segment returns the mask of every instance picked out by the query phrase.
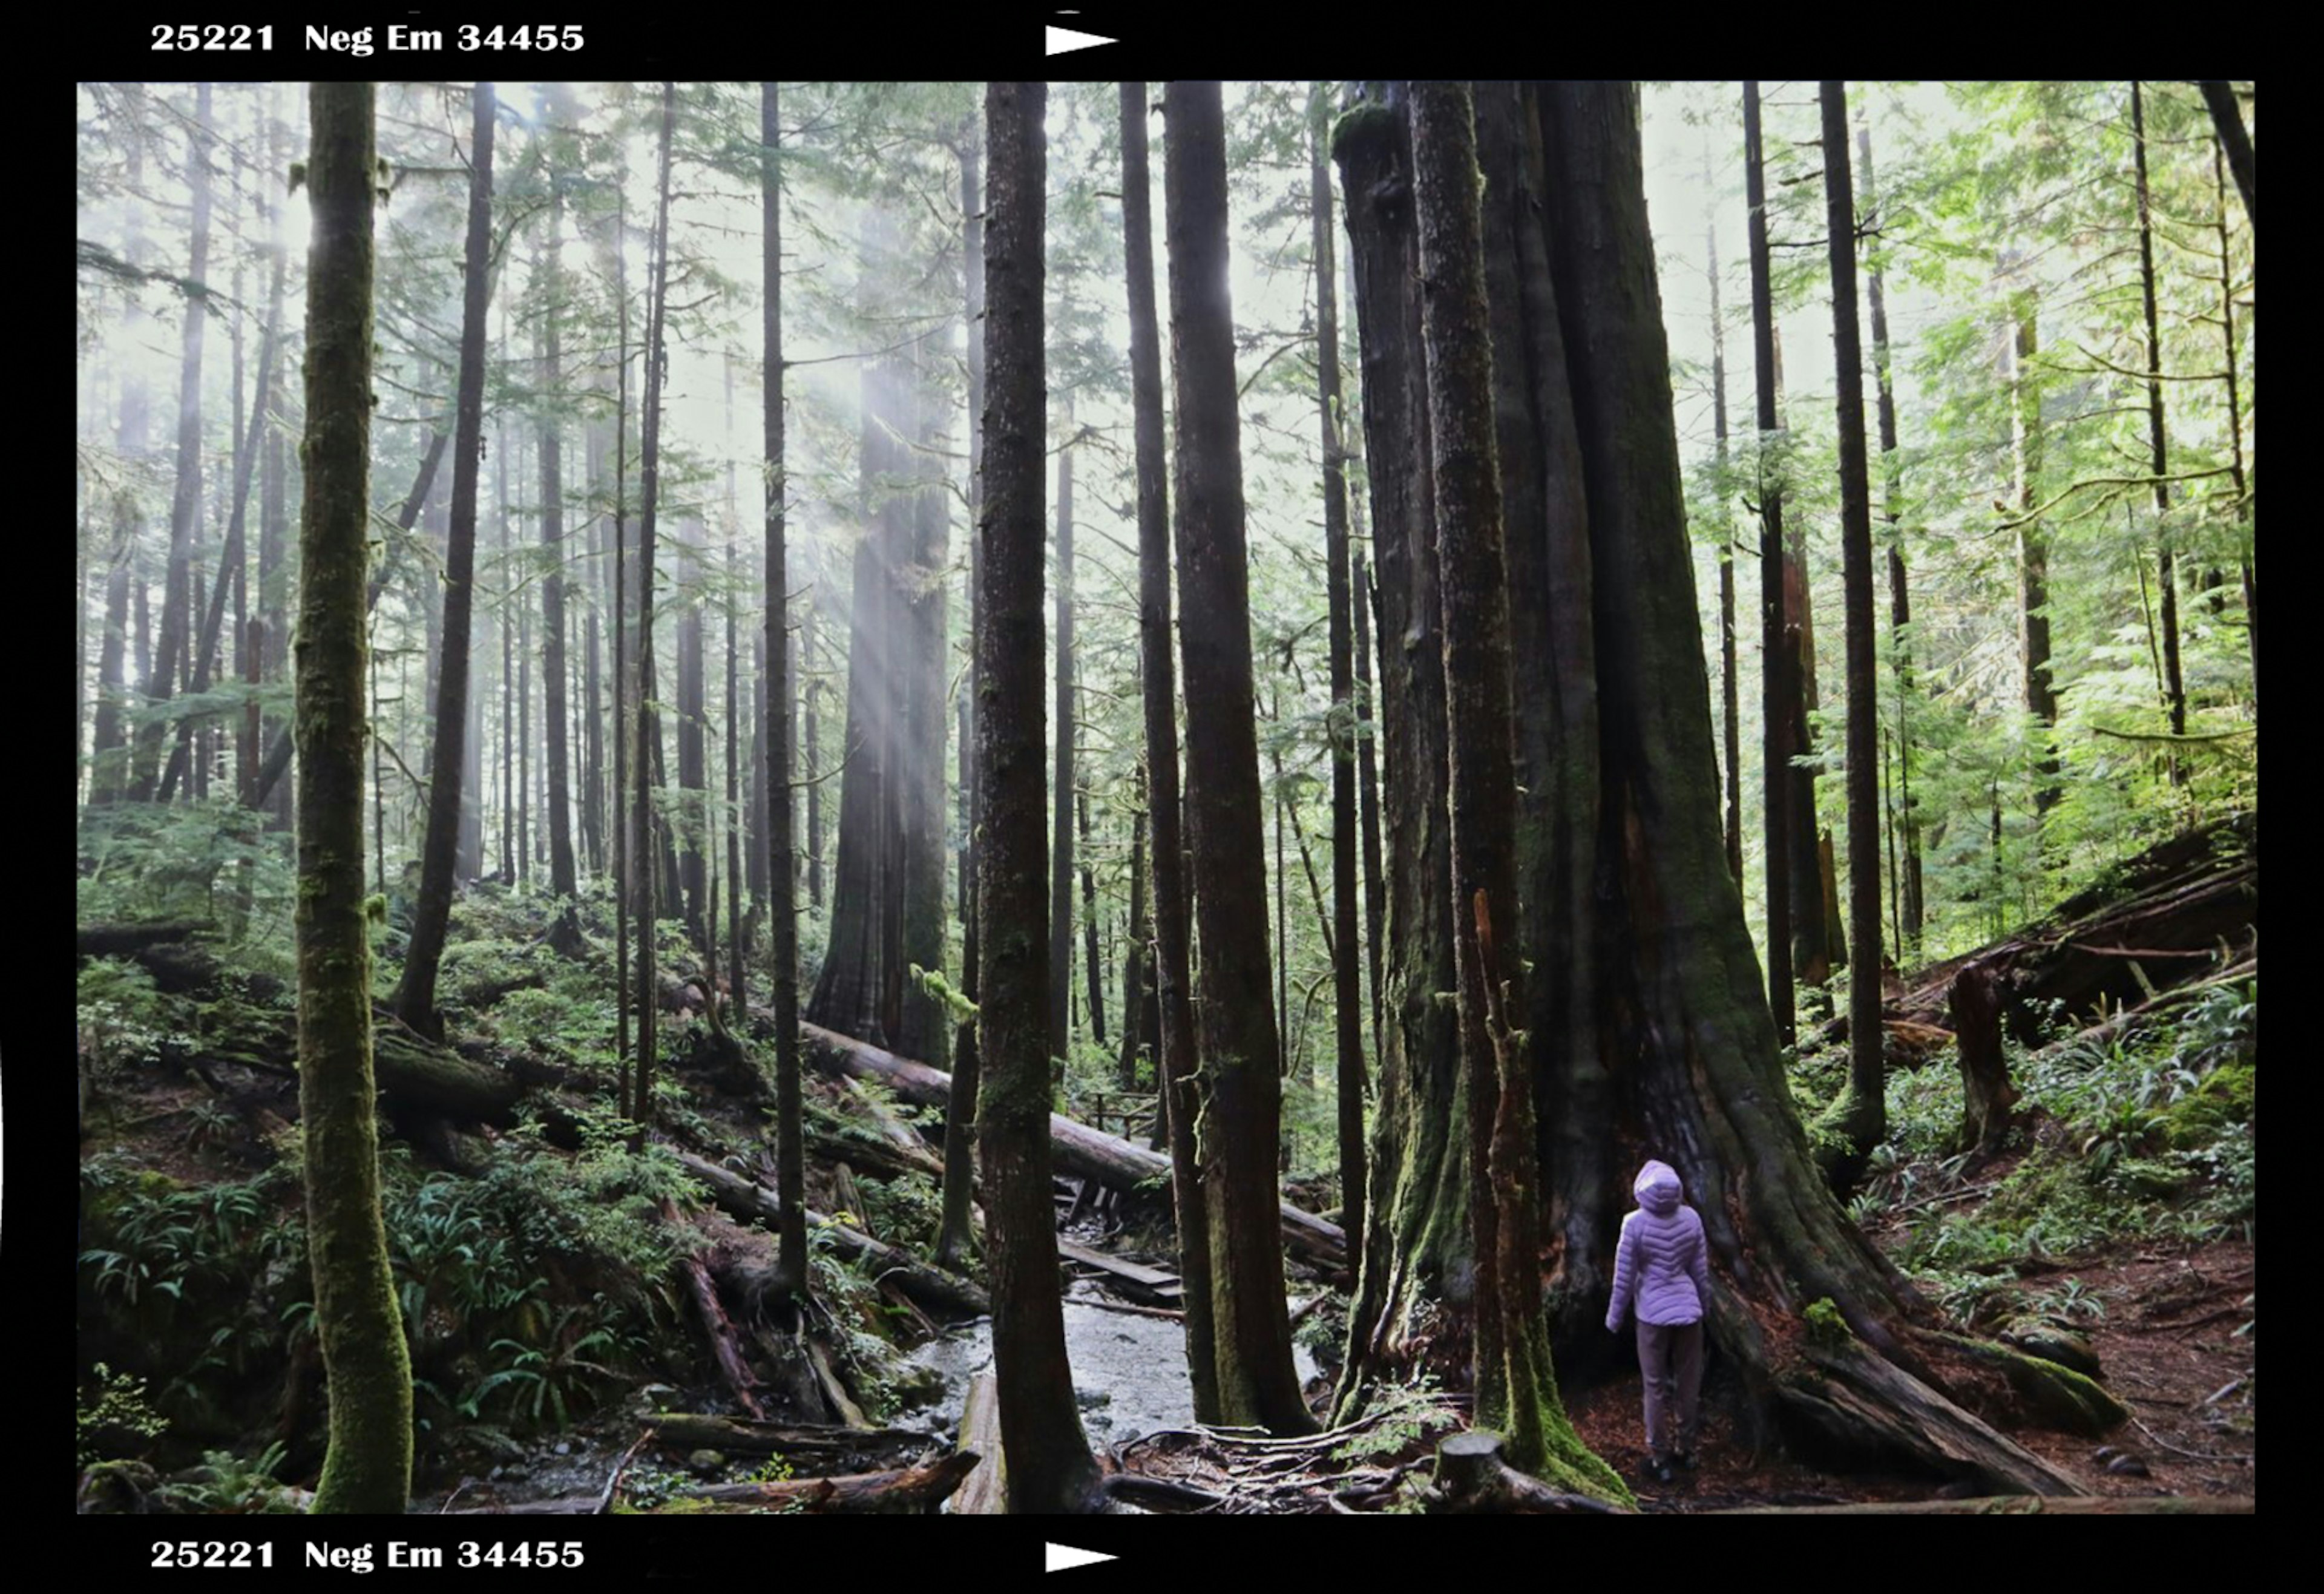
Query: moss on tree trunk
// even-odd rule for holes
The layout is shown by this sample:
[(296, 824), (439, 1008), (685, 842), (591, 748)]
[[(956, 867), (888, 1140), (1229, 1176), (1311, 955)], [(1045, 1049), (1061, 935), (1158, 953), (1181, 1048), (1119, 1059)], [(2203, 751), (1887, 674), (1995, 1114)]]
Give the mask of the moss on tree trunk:
[(330, 1393), (329, 1443), (312, 1508), (318, 1513), (402, 1513), (408, 1498), (412, 1450), (411, 1377), (381, 1215), (371, 1030), (369, 928), (364, 907), (363, 758), (368, 736), (364, 694), (365, 576), (372, 365), (374, 85), (318, 83), (310, 88), (312, 145), (308, 169), (313, 230), (309, 259), (300, 605), (296, 642), (300, 889), (297, 907), (301, 1118), (317, 1328)]

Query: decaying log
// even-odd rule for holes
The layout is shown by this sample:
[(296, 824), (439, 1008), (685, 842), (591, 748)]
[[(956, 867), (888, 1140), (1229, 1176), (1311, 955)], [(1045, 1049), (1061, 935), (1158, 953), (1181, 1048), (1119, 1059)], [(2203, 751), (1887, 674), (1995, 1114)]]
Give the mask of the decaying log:
[(779, 1455), (788, 1460), (832, 1460), (874, 1456), (900, 1460), (927, 1449), (933, 1443), (928, 1435), (894, 1429), (861, 1430), (834, 1425), (785, 1424), (709, 1414), (664, 1412), (656, 1414), (650, 1421), (652, 1440), (665, 1450), (683, 1454), (706, 1448), (730, 1454)]
[[(698, 1254), (689, 1254), (680, 1261), (690, 1294), (710, 1339), (714, 1354), (723, 1377), (744, 1410), (753, 1418), (763, 1419), (765, 1413), (758, 1398), (759, 1381), (744, 1358), (735, 1327), (720, 1302), (706, 1265)], [(680, 1221), (673, 1202), (665, 1198), (659, 1204), (664, 1220), (674, 1224)]]
[[(956, 1316), (987, 1315), (991, 1311), (990, 1296), (974, 1283), (921, 1263), (899, 1249), (810, 1209), (806, 1215), (811, 1230), (829, 1235), (834, 1248), (845, 1258), (864, 1258), (881, 1280), (891, 1284), (925, 1308)], [(715, 1203), (732, 1215), (772, 1226), (779, 1222), (779, 1203), (775, 1193), (728, 1169), (690, 1153), (678, 1152), (678, 1161), (709, 1189)]]
[(2006, 1496), (1995, 1497), (1897, 1502), (1867, 1502), (1836, 1506), (1734, 1507), (1705, 1514), (1776, 1515), (2255, 1515), (2255, 1497), (2069, 1497)]
[[(1167, 1192), (1170, 1175), (1168, 1157), (1053, 1112), (1051, 1129), (1056, 1171), (1065, 1176), (1095, 1182), (1111, 1190)], [(813, 1025), (801, 1025), (809, 1059), (826, 1073), (844, 1077), (878, 1080), (912, 1104), (942, 1110), (949, 1099), (950, 1073)], [(1280, 1206), (1284, 1241), (1289, 1251), (1314, 1266), (1342, 1271), (1348, 1267), (1346, 1237), (1340, 1227), (1286, 1202)]]
[(873, 1514), (923, 1515), (933, 1513), (978, 1465), (979, 1457), (973, 1451), (958, 1451), (919, 1468), (856, 1475), (773, 1482), (706, 1486), (683, 1491), (687, 1498), (818, 1514)]
[(1005, 1458), (1001, 1441), (996, 1381), (989, 1370), (973, 1377), (964, 1401), (960, 1425), (958, 1455), (982, 1459), (973, 1468), (952, 1501), (952, 1515), (1001, 1515), (1006, 1512), (1006, 1480)]
[(1430, 1514), (1540, 1514), (1581, 1515), (1625, 1514), (1621, 1508), (1591, 1497), (1553, 1489), (1536, 1479), (1508, 1466), (1503, 1457), (1505, 1441), (1501, 1435), (1482, 1429), (1451, 1435), (1438, 1445), (1434, 1486), (1423, 1506)]
[(1990, 1157), (2001, 1149), (2009, 1128), (2011, 1109), (2020, 1096), (2010, 1079), (2002, 1038), (2003, 989), (1990, 968), (1984, 963), (1972, 963), (1962, 968), (1950, 982), (1950, 1003), (1964, 1088), (1964, 1116), (1959, 1148), (1975, 1151), (1979, 1158)]

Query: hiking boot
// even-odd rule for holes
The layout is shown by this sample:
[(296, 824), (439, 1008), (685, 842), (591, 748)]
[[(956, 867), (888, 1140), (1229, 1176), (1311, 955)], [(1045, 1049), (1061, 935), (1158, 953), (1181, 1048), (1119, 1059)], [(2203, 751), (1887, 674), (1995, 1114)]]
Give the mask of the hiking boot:
[(1673, 1480), (1674, 1474), (1671, 1461), (1662, 1457), (1649, 1455), (1647, 1470), (1648, 1475), (1658, 1483), (1667, 1484)]
[(1674, 1458), (1676, 1467), (1683, 1471), (1693, 1472), (1697, 1468), (1698, 1463), (1696, 1454), (1692, 1449), (1677, 1452)]

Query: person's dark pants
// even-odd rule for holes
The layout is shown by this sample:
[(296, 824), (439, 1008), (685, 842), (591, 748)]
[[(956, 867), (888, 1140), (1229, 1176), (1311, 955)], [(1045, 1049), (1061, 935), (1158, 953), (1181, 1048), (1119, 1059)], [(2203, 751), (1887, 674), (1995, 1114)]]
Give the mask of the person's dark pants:
[[(1699, 1396), (1703, 1359), (1703, 1328), (1701, 1321), (1682, 1324), (1656, 1324), (1637, 1322), (1637, 1345), (1644, 1387), (1644, 1410), (1648, 1451), (1655, 1458), (1691, 1452), (1695, 1449), (1699, 1415)], [(1670, 1391), (1674, 1383), (1676, 1396), (1676, 1435), (1674, 1446), (1664, 1443)]]

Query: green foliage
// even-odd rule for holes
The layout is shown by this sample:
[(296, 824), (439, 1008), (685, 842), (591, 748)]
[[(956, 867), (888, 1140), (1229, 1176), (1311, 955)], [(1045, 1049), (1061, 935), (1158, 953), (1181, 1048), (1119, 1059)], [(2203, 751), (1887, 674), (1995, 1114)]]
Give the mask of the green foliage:
[(287, 1447), (279, 1442), (269, 1444), (258, 1456), (246, 1460), (229, 1451), (206, 1451), (203, 1464), (183, 1479), (173, 1479), (157, 1492), (173, 1512), (192, 1515), (302, 1514), (307, 1509), (303, 1493), (286, 1488), (276, 1475), (287, 1454)]
[(125, 1372), (117, 1373), (101, 1360), (91, 1368), (94, 1387), (84, 1386), (77, 1395), (77, 1463), (84, 1470), (101, 1459), (119, 1459), (142, 1447), (140, 1442), (159, 1437), (169, 1429), (169, 1421), (152, 1409), (146, 1397), (146, 1380)]

